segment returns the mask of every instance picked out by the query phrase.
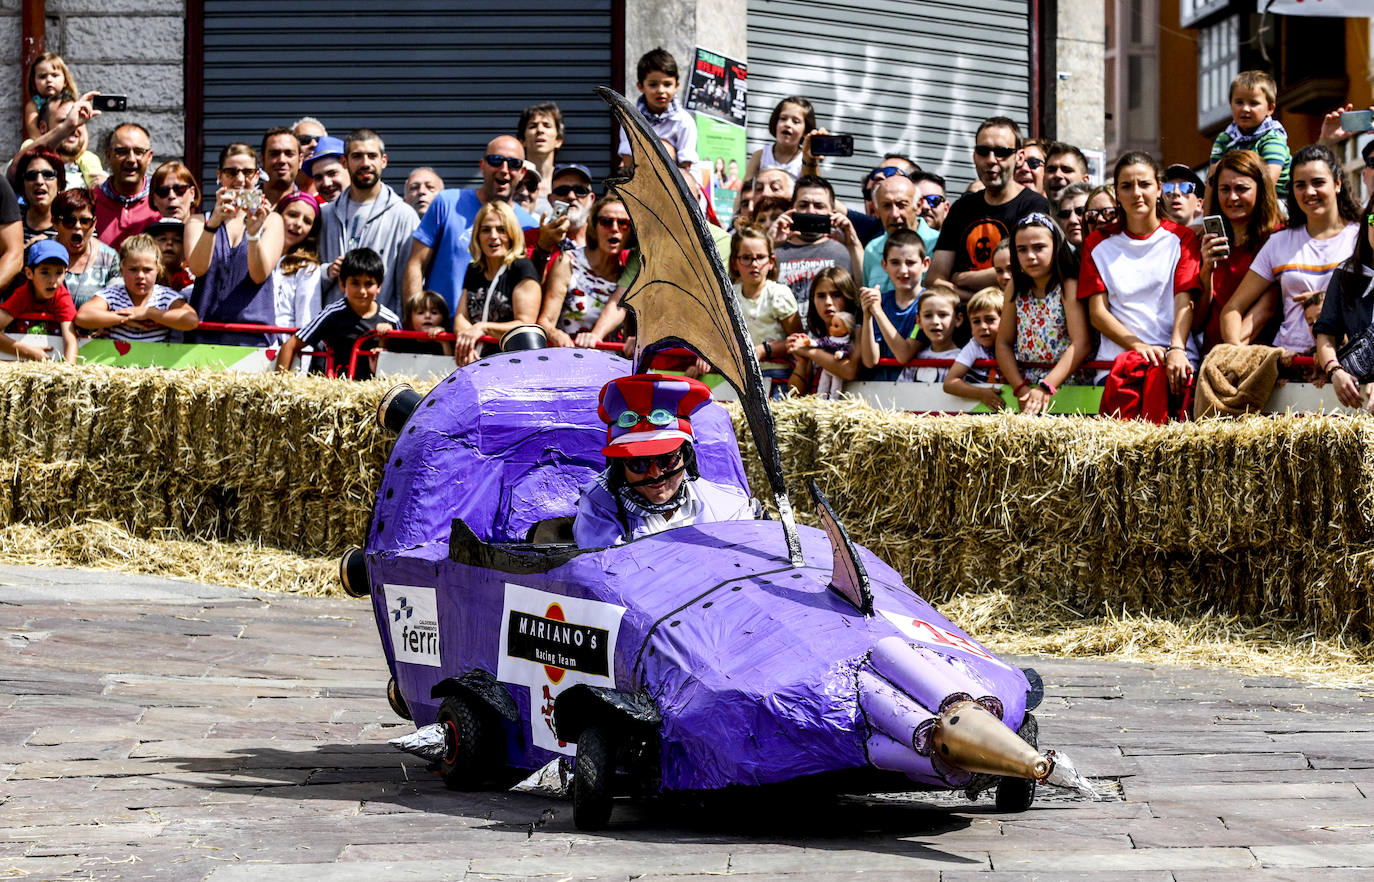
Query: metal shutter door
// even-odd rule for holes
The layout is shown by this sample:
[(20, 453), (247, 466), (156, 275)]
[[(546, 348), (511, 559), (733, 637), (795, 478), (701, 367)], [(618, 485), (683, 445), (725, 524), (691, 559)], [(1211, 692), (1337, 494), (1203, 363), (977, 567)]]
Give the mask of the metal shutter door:
[(487, 142), (498, 134), (514, 134), (521, 110), (532, 103), (553, 100), (562, 108), (567, 134), (558, 161), (585, 163), (599, 179), (607, 173), (613, 144), (611, 113), (592, 91), (595, 85), (612, 84), (611, 0), (582, 0), (574, 6), (546, 0), (488, 2), (463, 8), (451, 2), (424, 0), (395, 5), (354, 0), (297, 0), (288, 4), (258, 0), (204, 0), (204, 180), (212, 192), (217, 155), (225, 144), (239, 139), (258, 146), (264, 131), (308, 115), (320, 118), (333, 136), (366, 125), (385, 139), (390, 164), (384, 179), (399, 191), (410, 168), (432, 165), (451, 188), (479, 183), (478, 163)]
[(1006, 115), (1016, 120), (1027, 134), (1030, 103), (1030, 21), (1026, 0), (983, 0), (979, 2), (914, 2), (910, 0), (749, 0), (749, 110), (748, 143), (751, 151), (772, 140), (766, 125), (776, 101), (792, 93), (806, 97), (816, 106), (819, 126), (855, 136), (855, 157), (828, 159), (823, 168), (841, 196), (856, 208), (860, 197), (859, 180), (889, 150), (911, 155), (924, 168), (948, 177), (951, 194), (959, 193), (973, 177), (971, 151), (978, 122), (992, 115)]

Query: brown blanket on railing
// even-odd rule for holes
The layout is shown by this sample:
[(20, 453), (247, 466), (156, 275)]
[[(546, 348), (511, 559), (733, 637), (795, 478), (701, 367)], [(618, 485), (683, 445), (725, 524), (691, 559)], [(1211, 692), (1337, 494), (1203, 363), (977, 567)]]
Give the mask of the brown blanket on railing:
[(1277, 379), (1281, 350), (1275, 347), (1252, 345), (1218, 344), (1206, 357), (1199, 372), (1194, 405), (1194, 418), (1225, 415), (1233, 416), (1260, 411), (1268, 400)]

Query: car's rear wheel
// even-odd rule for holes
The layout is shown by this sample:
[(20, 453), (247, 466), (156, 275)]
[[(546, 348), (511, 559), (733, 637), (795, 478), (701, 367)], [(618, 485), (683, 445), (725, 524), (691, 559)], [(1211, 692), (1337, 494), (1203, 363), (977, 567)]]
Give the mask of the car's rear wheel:
[[(1034, 780), (1010, 777), (1001, 777), (996, 785), (995, 804), (998, 810), (1008, 812), (1023, 812), (1029, 809), (1034, 801), (1037, 785)], [(1038, 748), (1038, 724), (1033, 714), (1027, 712), (1017, 734), (1030, 745)]]
[(572, 796), (575, 827), (584, 830), (602, 829), (609, 820), (612, 811), (614, 771), (614, 745), (603, 729), (588, 726), (580, 735), (577, 744)]
[(501, 731), (498, 723), (469, 697), (462, 695), (445, 697), (435, 721), (444, 725), (447, 731), (448, 750), (438, 766), (441, 776), (447, 788), (458, 790), (476, 790), (500, 772), (503, 766), (501, 754)]

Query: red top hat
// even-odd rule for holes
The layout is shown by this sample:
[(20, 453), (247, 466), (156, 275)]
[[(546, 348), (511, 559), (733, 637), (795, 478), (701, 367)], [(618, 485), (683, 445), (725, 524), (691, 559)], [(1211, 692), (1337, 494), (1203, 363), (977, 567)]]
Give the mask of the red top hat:
[(604, 386), (599, 397), (599, 417), (608, 424), (607, 443), (602, 452), (609, 457), (649, 456), (674, 451), (685, 441), (693, 440), (690, 415), (711, 399), (709, 387), (693, 378), (652, 374), (639, 374), (616, 379)]

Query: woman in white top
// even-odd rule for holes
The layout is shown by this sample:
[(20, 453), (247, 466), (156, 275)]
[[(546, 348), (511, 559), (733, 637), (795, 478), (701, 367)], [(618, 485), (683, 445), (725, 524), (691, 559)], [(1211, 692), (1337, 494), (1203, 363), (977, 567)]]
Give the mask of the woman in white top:
[(799, 96), (788, 96), (780, 101), (773, 110), (769, 122), (769, 131), (775, 140), (752, 154), (747, 162), (746, 179), (755, 179), (759, 171), (770, 168), (781, 168), (787, 171), (794, 180), (801, 176), (803, 163), (803, 138), (817, 128), (814, 106), (806, 99)]
[(1164, 217), (1160, 200), (1162, 172), (1158, 162), (1147, 153), (1132, 151), (1119, 158), (1113, 175), (1117, 205), (1117, 223), (1092, 233), (1084, 244), (1078, 291), (1079, 300), (1087, 300), (1090, 322), (1102, 335), (1096, 359), (1110, 361), (1127, 352), (1139, 353), (1152, 365), (1166, 365), (1171, 392), (1179, 395), (1193, 370), (1186, 349), (1192, 323), (1194, 300), (1200, 289), (1200, 246), (1194, 233)]
[(561, 253), (549, 269), (543, 288), (543, 300), (539, 322), (545, 328), (549, 345), (591, 347), (601, 340), (592, 333), (616, 287), (624, 268), (624, 257), (634, 245), (633, 232), (628, 214), (621, 198), (613, 194), (601, 198), (592, 207), (587, 221), (586, 246)]
[(1303, 314), (1306, 303), (1315, 292), (1324, 292), (1334, 270), (1353, 253), (1359, 228), (1359, 211), (1351, 197), (1342, 166), (1327, 147), (1313, 144), (1298, 151), (1292, 158), (1290, 191), (1287, 197), (1289, 227), (1273, 234), (1263, 246), (1219, 317), (1223, 342), (1239, 344), (1254, 343), (1259, 330), (1247, 335), (1245, 317), (1276, 282), (1280, 289), (1282, 323), (1274, 339), (1274, 345), (1293, 354), (1312, 353), (1316, 343)]

